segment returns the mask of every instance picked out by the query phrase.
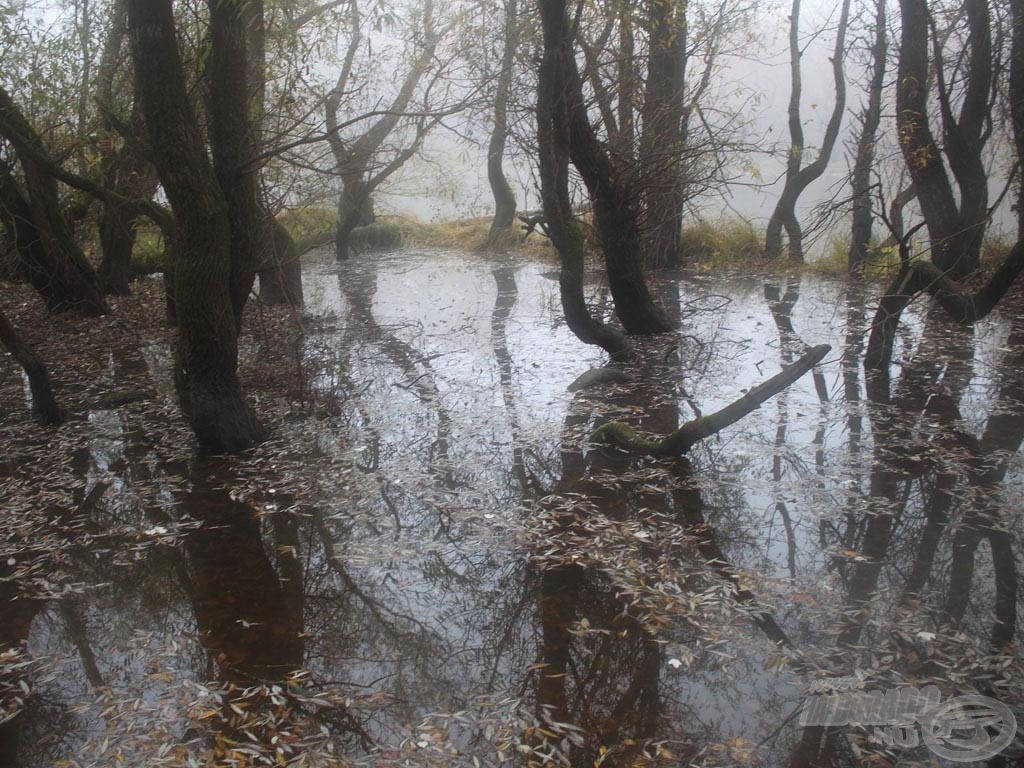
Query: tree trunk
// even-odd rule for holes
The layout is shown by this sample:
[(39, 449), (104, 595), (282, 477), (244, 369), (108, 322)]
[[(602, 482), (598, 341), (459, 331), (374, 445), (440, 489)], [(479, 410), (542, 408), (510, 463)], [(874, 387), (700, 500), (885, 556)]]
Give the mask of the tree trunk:
[(295, 243), (285, 227), (274, 219), (271, 224), (273, 228), (273, 263), (262, 267), (258, 273), (260, 283), (260, 299), (264, 304), (273, 305), (286, 304), (293, 307), (301, 307), (304, 303), (300, 256)]
[(799, 30), (799, 19), (801, 0), (793, 0), (790, 21), (790, 38), (791, 95), (788, 107), (788, 119), (791, 144), (788, 152), (784, 188), (766, 227), (765, 254), (768, 259), (780, 259), (782, 252), (782, 230), (787, 234), (789, 260), (796, 262), (804, 262), (803, 234), (795, 209), (798, 200), (808, 186), (823, 175), (829, 163), (845, 111), (846, 93), (844, 68), (845, 40), (849, 20), (850, 0), (843, 0), (832, 58), (835, 101), (817, 156), (808, 166), (803, 166), (805, 145), (800, 106), (802, 92), (801, 57)]
[[(136, 239), (136, 223), (139, 213), (117, 200), (109, 200), (103, 203), (99, 226), (100, 245), (102, 257), (98, 272), (100, 282), (105, 294), (128, 295), (132, 269), (131, 260)], [(137, 143), (144, 131), (141, 115), (131, 123), (139, 129), (119, 150), (110, 149), (110, 154), (105, 153), (101, 161), (106, 187), (117, 190), (125, 197), (151, 200), (157, 189), (159, 181), (152, 165), (142, 154)], [(108, 143), (113, 145), (112, 136), (108, 134)]]
[(568, 136), (568, 154), (583, 179), (591, 199), (596, 225), (605, 259), (609, 285), (615, 304), (616, 314), (629, 334), (649, 334), (673, 330), (660, 309), (655, 305), (647, 286), (644, 274), (638, 213), (638, 195), (626, 179), (614, 166), (591, 126), (583, 98), (581, 80), (574, 56), (573, 39), (569, 28), (564, 0), (542, 0), (541, 5), (546, 48), (550, 45), (557, 60), (553, 67), (558, 84), (559, 110), (553, 113), (553, 120), (565, 124)]
[(349, 259), (352, 255), (351, 236), (356, 227), (371, 225), (374, 221), (375, 217), (369, 186), (365, 179), (365, 173), (348, 173), (343, 176), (343, 189), (339, 197), (338, 214), (335, 237), (336, 258), (340, 261)]
[(250, 120), (249, 62), (246, 47), (246, 31), (242, 16), (244, 0), (209, 0), (210, 22), (210, 53), (206, 70), (209, 82), (210, 140), (215, 174), (227, 201), (231, 236), (230, 293), (236, 328), (240, 329), (244, 307), (252, 290), (258, 265), (272, 262), (272, 236), (268, 216), (260, 201), (259, 167), (254, 161), (256, 153), (252, 126)]
[(642, 111), (643, 121), (639, 163), (645, 207), (644, 226), (647, 264), (660, 267), (678, 266), (678, 247), (682, 224), (684, 193), (682, 170), (684, 150), (683, 134), (684, 94), (687, 57), (687, 29), (685, 5), (673, 0), (655, 0), (647, 4), (647, 23), (650, 47), (647, 80)]
[(63, 422), (63, 415), (54, 395), (46, 368), (33, 349), (17, 332), (4, 313), (0, 309), (0, 341), (10, 354), (23, 368), (28, 378), (33, 402), (32, 411), (43, 425), (55, 425)]
[(232, 258), (228, 206), (213, 171), (185, 87), (184, 71), (178, 51), (171, 0), (129, 0), (129, 25), (138, 94), (146, 121), (154, 162), (176, 218), (174, 293), (178, 320), (176, 379), (181, 406), (202, 446), (213, 451), (236, 452), (250, 448), (264, 438), (264, 431), (243, 397), (237, 375), (237, 328), (232, 301)]
[(932, 263), (904, 261), (903, 268), (880, 300), (869, 338), (864, 364), (867, 371), (886, 371), (890, 363), (893, 343), (902, 312), (919, 293), (927, 292), (942, 306), (952, 321), (962, 325), (972, 325), (990, 313), (1024, 270), (1024, 240), (1018, 240), (1000, 266), (977, 292), (970, 294)]
[[(926, 0), (900, 0), (902, 17), (897, 89), (897, 122), (901, 147), (928, 230), (932, 249), (932, 262), (956, 281), (977, 271), (980, 265), (980, 249), (988, 217), (987, 177), (982, 157), (989, 119), (993, 72), (988, 5), (985, 0), (968, 0), (965, 4), (969, 33), (966, 49), (962, 54), (967, 63), (958, 119), (953, 116), (951, 100), (942, 70), (942, 61), (935, 61), (945, 153), (941, 150), (931, 129), (928, 110), (929, 31), (932, 21)], [(960, 193), (955, 195), (943, 161), (945, 155)]]
[(0, 132), (14, 147), (24, 174), (25, 194), (21, 192), (10, 167), (0, 160), (0, 220), (13, 234), (19, 257), (30, 280), (52, 311), (73, 310), (87, 316), (104, 315), (108, 310), (95, 272), (74, 240), (73, 233), (60, 208), (56, 180), (34, 158), (45, 155), (42, 142), (4, 89), (0, 86)]
[[(100, 170), (104, 187), (118, 192), (121, 197), (151, 200), (158, 186), (155, 170), (144, 155), (142, 147), (145, 127), (136, 103), (127, 110), (120, 105), (131, 102), (131, 94), (115, 93), (121, 51), (127, 34), (126, 0), (116, 0), (109, 10), (110, 24), (99, 64), (96, 97), (101, 115)], [(108, 199), (103, 202), (99, 224), (100, 247), (102, 258), (97, 272), (104, 294), (128, 295), (131, 275), (131, 258), (136, 237), (135, 221), (140, 212), (120, 199)], [(114, 114), (130, 113), (119, 126)]]
[(495, 203), (495, 213), (491, 223), (488, 239), (488, 246), (493, 249), (507, 247), (513, 239), (516, 209), (516, 199), (503, 170), (503, 159), (509, 131), (508, 118), (508, 103), (513, 71), (515, 53), (519, 43), (518, 0), (506, 0), (503, 50), (500, 70), (495, 89), (493, 124), (488, 147), (487, 164), (488, 179)]
[(582, 342), (601, 346), (615, 359), (627, 359), (631, 352), (629, 344), (621, 334), (592, 317), (586, 304), (583, 285), (584, 267), (584, 241), (582, 232), (573, 214), (568, 185), (569, 147), (568, 66), (565, 58), (571, 54), (562, 43), (567, 32), (564, 5), (556, 0), (545, 0), (540, 4), (544, 41), (543, 57), (538, 74), (538, 94), (537, 105), (539, 168), (543, 209), (549, 235), (561, 261), (559, 281), (561, 302), (568, 326)]
[(851, 273), (862, 274), (868, 258), (873, 226), (873, 213), (871, 195), (871, 173), (874, 167), (875, 147), (881, 116), (881, 99), (884, 83), (887, 49), (886, 0), (876, 0), (875, 37), (871, 52), (873, 66), (871, 79), (868, 86), (867, 103), (863, 109), (861, 125), (851, 177), (851, 191), (853, 202), (851, 230), (851, 244), (848, 256), (848, 268)]

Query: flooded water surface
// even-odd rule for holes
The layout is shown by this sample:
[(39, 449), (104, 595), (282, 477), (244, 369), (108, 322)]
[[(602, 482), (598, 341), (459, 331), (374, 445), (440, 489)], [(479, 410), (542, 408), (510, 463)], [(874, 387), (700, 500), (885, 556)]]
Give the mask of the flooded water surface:
[[(98, 360), (95, 377), (142, 376), (150, 391), (147, 403), (99, 406), (71, 429), (76, 449), (15, 441), (1, 471), (12, 514), (0, 576), (4, 712), (0, 726), (0, 765), (573, 765), (1012, 765), (1023, 754), (1011, 722), (1024, 723), (1019, 627), (1024, 414), (1024, 305), (1015, 298), (974, 329), (959, 329), (921, 302), (903, 317), (890, 376), (865, 379), (862, 356), (879, 289), (816, 277), (679, 274), (658, 277), (658, 301), (679, 320), (679, 333), (637, 341), (637, 362), (609, 367), (602, 352), (577, 341), (560, 316), (557, 276), (547, 264), (452, 252), (412, 251), (306, 264), (306, 317), (272, 350), (256, 318), (243, 345), (243, 369), (283, 357), (294, 381), (284, 396), (256, 404), (279, 423), (271, 441), (248, 457), (195, 458), (175, 408), (166, 338)], [(661, 436), (729, 404), (819, 343), (832, 346), (821, 365), (750, 415), (674, 459), (655, 459), (592, 443), (589, 434), (606, 421), (623, 421), (645, 436)], [(856, 707), (856, 691), (902, 694), (915, 689), (946, 703), (971, 694), (997, 703), (981, 731)], [(598, 310), (610, 301), (596, 279), (590, 294)], [(814, 693), (831, 695), (830, 710), (808, 708)]]

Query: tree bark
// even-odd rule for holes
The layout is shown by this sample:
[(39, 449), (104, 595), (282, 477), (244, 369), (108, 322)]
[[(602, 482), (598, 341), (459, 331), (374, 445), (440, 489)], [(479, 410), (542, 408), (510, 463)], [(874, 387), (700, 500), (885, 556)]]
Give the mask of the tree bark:
[(788, 108), (788, 119), (791, 144), (787, 158), (784, 188), (766, 227), (765, 254), (770, 259), (780, 258), (782, 253), (782, 231), (787, 233), (789, 260), (796, 262), (804, 262), (803, 233), (796, 212), (796, 203), (808, 186), (824, 174), (839, 134), (846, 103), (846, 92), (844, 68), (845, 40), (849, 20), (850, 0), (843, 0), (832, 58), (835, 102), (820, 148), (814, 161), (803, 167), (805, 143), (799, 102), (802, 94), (801, 55), (799, 36), (799, 17), (802, 0), (793, 0), (790, 21), (790, 38), (791, 95)]
[(186, 92), (184, 72), (177, 46), (171, 0), (129, 0), (129, 26), (138, 94), (145, 117), (154, 161), (177, 222), (174, 281), (178, 328), (176, 378), (181, 406), (202, 446), (213, 451), (236, 452), (249, 448), (264, 439), (264, 430), (243, 397), (237, 374), (237, 329), (232, 302), (231, 232), (227, 204), (209, 161), (198, 125)]
[(63, 415), (55, 397), (46, 368), (30, 344), (21, 337), (0, 309), (0, 342), (22, 367), (28, 378), (33, 402), (32, 411), (43, 425), (55, 425), (63, 422)]
[[(935, 62), (945, 151), (940, 148), (931, 128), (928, 109), (929, 30), (933, 27), (927, 0), (900, 0), (902, 17), (897, 89), (897, 124), (902, 152), (928, 229), (932, 250), (931, 261), (953, 279), (960, 279), (977, 271), (980, 265), (980, 249), (988, 218), (987, 178), (982, 155), (988, 131), (993, 72), (988, 3), (984, 0), (966, 0), (965, 7), (969, 30), (967, 49), (963, 54), (967, 63), (959, 118), (954, 116), (941, 60)], [(948, 161), (959, 191), (956, 196), (942, 157)], [(936, 55), (941, 53), (936, 42)]]
[(503, 159), (509, 132), (508, 113), (509, 92), (511, 88), (515, 55), (519, 42), (518, 0), (506, 0), (502, 59), (495, 89), (493, 122), (487, 157), (487, 170), (489, 183), (495, 203), (495, 211), (488, 237), (488, 245), (491, 249), (506, 247), (511, 243), (514, 233), (516, 198), (503, 170)]
[(871, 174), (874, 167), (875, 147), (881, 116), (881, 97), (884, 84), (887, 50), (886, 0), (876, 0), (875, 37), (871, 50), (872, 75), (868, 85), (867, 102), (862, 111), (861, 125), (851, 177), (851, 190), (853, 202), (850, 250), (848, 254), (848, 268), (851, 273), (862, 274), (868, 258), (873, 226), (873, 213), (871, 195)]

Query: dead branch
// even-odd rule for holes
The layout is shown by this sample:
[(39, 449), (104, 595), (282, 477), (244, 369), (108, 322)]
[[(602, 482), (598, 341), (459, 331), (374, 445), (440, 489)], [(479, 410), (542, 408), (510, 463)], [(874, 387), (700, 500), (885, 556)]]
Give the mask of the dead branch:
[(747, 392), (737, 400), (715, 413), (690, 421), (665, 438), (653, 440), (638, 436), (632, 428), (620, 422), (611, 422), (603, 425), (592, 433), (590, 441), (615, 444), (632, 451), (657, 456), (674, 456), (687, 453), (694, 444), (737, 422), (775, 395), (788, 387), (819, 363), (832, 348), (828, 345), (820, 345), (811, 349), (795, 363), (784, 367), (780, 373)]

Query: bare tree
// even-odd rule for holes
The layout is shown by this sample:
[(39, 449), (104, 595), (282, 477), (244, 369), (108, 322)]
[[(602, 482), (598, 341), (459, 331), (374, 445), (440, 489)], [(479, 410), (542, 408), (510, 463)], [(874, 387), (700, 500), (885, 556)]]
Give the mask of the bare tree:
[[(967, 33), (962, 49), (957, 52), (954, 77), (950, 75), (927, 0), (900, 0), (902, 17), (897, 89), (897, 127), (904, 156), (929, 233), (932, 263), (957, 280), (979, 269), (981, 244), (988, 220), (988, 178), (983, 159), (983, 150), (990, 134), (994, 76), (989, 3), (984, 0), (964, 0)], [(933, 134), (929, 100), (933, 97), (928, 88), (929, 42), (933, 48), (942, 143)], [(959, 115), (953, 114), (958, 103)]]
[(790, 19), (789, 45), (791, 78), (791, 93), (788, 109), (788, 121), (790, 137), (784, 186), (767, 225), (765, 240), (765, 254), (770, 259), (781, 258), (784, 229), (788, 242), (789, 260), (800, 262), (804, 260), (802, 228), (796, 214), (796, 203), (808, 186), (824, 174), (838, 137), (846, 102), (846, 89), (844, 67), (846, 36), (849, 20), (850, 0), (842, 0), (833, 53), (831, 60), (835, 92), (835, 103), (820, 146), (813, 160), (804, 165), (807, 150), (801, 115), (802, 82), (801, 63), (802, 54), (799, 27), (802, 0), (793, 0)]
[(863, 106), (859, 117), (860, 127), (850, 179), (853, 205), (851, 229), (851, 242), (847, 266), (852, 273), (862, 272), (867, 261), (873, 225), (873, 212), (871, 190), (871, 177), (874, 166), (875, 149), (882, 110), (882, 94), (885, 76), (887, 51), (886, 0), (875, 0), (874, 40), (870, 50), (871, 75), (867, 88), (867, 101)]

